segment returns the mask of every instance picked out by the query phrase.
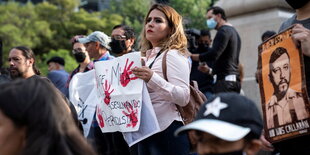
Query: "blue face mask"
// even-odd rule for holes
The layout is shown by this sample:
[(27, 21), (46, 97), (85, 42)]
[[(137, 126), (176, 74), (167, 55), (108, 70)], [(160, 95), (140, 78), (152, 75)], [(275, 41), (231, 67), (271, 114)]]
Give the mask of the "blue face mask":
[(206, 20), (207, 27), (210, 29), (215, 29), (215, 28), (217, 24), (217, 22), (213, 19), (215, 18), (211, 18), (211, 19)]

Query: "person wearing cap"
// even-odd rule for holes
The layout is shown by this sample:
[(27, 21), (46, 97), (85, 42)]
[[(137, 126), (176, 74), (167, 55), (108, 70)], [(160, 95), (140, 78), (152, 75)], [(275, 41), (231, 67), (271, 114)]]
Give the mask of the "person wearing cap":
[(55, 86), (58, 89), (67, 97), (68, 97), (68, 89), (66, 86), (66, 85), (69, 75), (64, 69), (65, 64), (65, 60), (62, 58), (57, 56), (53, 56), (55, 57), (50, 58), (47, 62), (49, 73), (47, 74), (47, 78), (51, 80), (51, 81)]
[(78, 41), (79, 42), (84, 44), (86, 48), (86, 51), (88, 51), (89, 57), (95, 61), (101, 61), (108, 60), (113, 58), (115, 57), (111, 56), (109, 52), (111, 49), (109, 45), (111, 41), (110, 37), (109, 37), (104, 33), (99, 31), (95, 31), (86, 37), (82, 38), (79, 38)]
[[(88, 53), (89, 57), (95, 61), (104, 61), (109, 60), (114, 58), (109, 52), (111, 49), (109, 45), (111, 41), (110, 37), (109, 37), (104, 33), (99, 31), (95, 31), (86, 37), (80, 38), (77, 39), (78, 42), (83, 43), (86, 48), (86, 50)], [(92, 127), (94, 130), (94, 135), (95, 143), (99, 155), (113, 155), (117, 154), (117, 147), (110, 143), (107, 143), (106, 139), (111, 139), (111, 133), (102, 133), (96, 119), (96, 114), (94, 114), (93, 122), (92, 123)]]
[(176, 136), (182, 135), (186, 132), (193, 132), (193, 139), (197, 142), (195, 148), (198, 154), (205, 155), (209, 154), (242, 155), (245, 153), (248, 155), (253, 155), (260, 150), (261, 143), (260, 138), (263, 128), (263, 124), (261, 116), (254, 102), (246, 97), (236, 93), (218, 93), (209, 99), (206, 103), (202, 105), (196, 117), (195, 121), (180, 128), (175, 133)]

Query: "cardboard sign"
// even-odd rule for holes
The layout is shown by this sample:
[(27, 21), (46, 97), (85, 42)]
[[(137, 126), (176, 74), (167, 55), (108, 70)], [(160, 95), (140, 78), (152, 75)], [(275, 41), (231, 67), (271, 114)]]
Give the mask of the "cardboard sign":
[(128, 132), (137, 131), (139, 128), (141, 120), (142, 96), (142, 92), (143, 80), (137, 78), (131, 71), (132, 68), (137, 67), (141, 67), (141, 62), (140, 58), (139, 53), (132, 53), (107, 61), (101, 61), (95, 62), (95, 71), (96, 85), (97, 91), (100, 101), (97, 105), (96, 114), (97, 121), (103, 133), (108, 132), (116, 132), (114, 131)]
[(270, 38), (259, 46), (258, 72), (259, 74), (258, 78), (261, 96), (261, 101), (265, 126), (265, 137), (272, 143), (304, 135), (309, 133), (310, 126), (309, 125), (310, 121), (309, 116), (309, 104), (306, 87), (305, 80), (303, 60), (303, 56), (300, 50), (295, 45), (292, 39), (292, 26), (286, 30)]

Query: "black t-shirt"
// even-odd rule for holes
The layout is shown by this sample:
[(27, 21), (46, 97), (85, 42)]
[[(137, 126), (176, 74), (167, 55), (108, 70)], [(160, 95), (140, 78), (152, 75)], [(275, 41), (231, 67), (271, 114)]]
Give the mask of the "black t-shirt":
[[(192, 61), (191, 71), (190, 76), (190, 80), (194, 80), (197, 81), (200, 92), (201, 90), (204, 93), (208, 92), (212, 92), (213, 84), (214, 78), (213, 80), (213, 75), (210, 75), (206, 73), (204, 73), (198, 70), (199, 62), (195, 61)], [(204, 52), (208, 49), (199, 47), (195, 50), (189, 51), (194, 54), (199, 54)], [(207, 65), (211, 68), (213, 68), (213, 62), (207, 62)]]
[(208, 61), (206, 62), (214, 61), (213, 72), (213, 73), (217, 75), (217, 79), (220, 80), (220, 79), (224, 79), (225, 76), (233, 74), (233, 75), (237, 75), (238, 78), (239, 76), (238, 68), (239, 62), (239, 57), (241, 46), (241, 40), (239, 35), (235, 28), (231, 26), (225, 25), (224, 25), (219, 28), (217, 33), (214, 39), (212, 47), (208, 49), (208, 51), (202, 54), (200, 54), (199, 59), (202, 61)]

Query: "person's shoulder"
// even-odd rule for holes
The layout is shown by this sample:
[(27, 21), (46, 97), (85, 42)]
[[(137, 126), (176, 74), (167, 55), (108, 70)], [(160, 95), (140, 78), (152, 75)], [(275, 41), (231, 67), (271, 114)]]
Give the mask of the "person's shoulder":
[(180, 50), (176, 49), (172, 49), (168, 50), (167, 56), (168, 55), (174, 57), (176, 57), (187, 58), (186, 54), (183, 54)]
[(218, 33), (216, 34), (221, 34), (229, 36), (234, 34), (238, 33), (236, 29), (231, 25), (225, 25), (221, 26), (218, 30)]
[(284, 30), (293, 24), (295, 19), (296, 19), (296, 14), (293, 15), (293, 16), (284, 21), (283, 22), (280, 27), (278, 32), (280, 32)]
[(67, 72), (64, 70), (55, 70), (51, 71), (47, 74), (61, 75), (69, 75), (68, 72)]
[(41, 76), (37, 75), (34, 75), (29, 78), (27, 79), (30, 80), (45, 80), (45, 81), (50, 83), (51, 82), (50, 79), (49, 79), (46, 77)]

